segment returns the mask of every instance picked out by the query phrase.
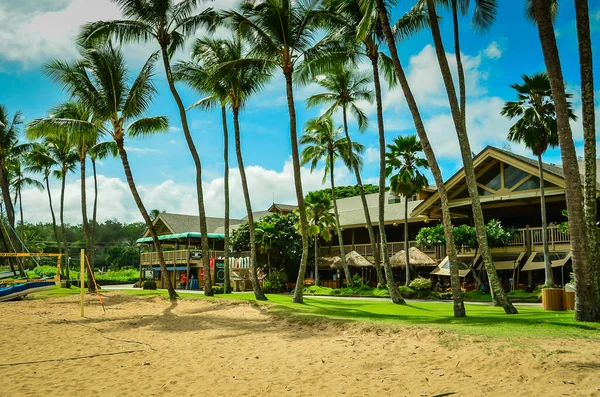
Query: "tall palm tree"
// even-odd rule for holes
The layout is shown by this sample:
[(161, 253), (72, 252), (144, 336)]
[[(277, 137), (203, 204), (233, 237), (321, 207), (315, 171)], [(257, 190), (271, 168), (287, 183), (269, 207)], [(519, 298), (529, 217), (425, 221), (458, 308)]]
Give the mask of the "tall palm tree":
[(404, 197), (405, 208), (404, 229), (404, 242), (406, 269), (406, 286), (410, 281), (409, 256), (408, 213), (408, 204), (409, 198), (416, 194), (422, 189), (428, 185), (427, 179), (420, 169), (428, 169), (429, 165), (426, 160), (418, 156), (422, 150), (422, 146), (415, 135), (405, 136), (406, 137), (399, 136), (393, 140), (393, 143), (388, 145), (386, 176), (392, 175), (390, 182), (390, 191)]
[[(237, 160), (242, 183), (242, 188), (247, 211), (250, 240), (251, 268), (251, 279), (256, 299), (261, 300), (267, 299), (260, 287), (257, 271), (255, 226), (241, 147), (241, 135), (239, 121), (239, 114), (251, 96), (260, 90), (266, 81), (270, 78), (269, 70), (265, 61), (255, 60), (248, 60), (247, 51), (239, 38), (227, 39), (219, 39), (203, 38), (196, 41), (192, 52), (194, 59), (202, 62), (203, 70), (208, 71), (208, 75), (220, 88), (214, 91), (213, 95), (218, 96), (222, 88), (227, 93), (227, 102), (232, 110)], [(243, 64), (239, 61), (248, 61)]]
[(306, 211), (309, 225), (308, 232), (314, 239), (314, 247), (315, 285), (320, 286), (320, 280), (318, 268), (319, 254), (319, 239), (321, 238), (325, 241), (330, 241), (332, 236), (331, 230), (335, 224), (335, 218), (331, 215), (332, 203), (331, 197), (325, 191), (317, 191), (308, 193), (305, 199)]
[(288, 109), (290, 120), (290, 136), (295, 187), (301, 226), (300, 230), (302, 238), (302, 255), (293, 298), (294, 303), (303, 303), (303, 288), (308, 254), (309, 240), (301, 178), (297, 133), (297, 124), (293, 85), (294, 81), (307, 81), (316, 73), (337, 63), (347, 61), (347, 51), (339, 43), (332, 41), (328, 35), (315, 43), (315, 32), (320, 28), (331, 28), (336, 18), (326, 11), (320, 9), (320, 0), (244, 0), (241, 5), (241, 12), (233, 10), (224, 13), (234, 28), (250, 42), (255, 44), (252, 54), (253, 57), (267, 61), (281, 69), (285, 78)]
[[(69, 131), (68, 138), (72, 143), (78, 155), (80, 174), (80, 187), (82, 218), (82, 226), (84, 235), (86, 242), (86, 257), (89, 262), (89, 266), (86, 265), (88, 280), (93, 280), (93, 274), (92, 269), (94, 262), (94, 252), (95, 248), (92, 241), (87, 208), (86, 169), (86, 164), (90, 148), (98, 142), (99, 137), (103, 134), (99, 127), (95, 129), (89, 129), (74, 131)], [(33, 139), (50, 136), (54, 133), (55, 119), (61, 119), (88, 122), (91, 124), (98, 124), (90, 110), (80, 103), (73, 101), (60, 104), (51, 110), (52, 117), (48, 118), (35, 120), (35, 128), (29, 128), (27, 132), (28, 136)], [(88, 281), (88, 292), (95, 293), (95, 284)], [(58, 131), (58, 135), (64, 132)]]
[[(349, 133), (347, 116), (348, 110), (356, 118), (360, 133), (364, 132), (368, 126), (368, 117), (358, 106), (359, 101), (373, 102), (373, 93), (367, 86), (373, 82), (368, 74), (356, 72), (345, 65), (320, 75), (316, 80), (317, 84), (328, 91), (307, 97), (307, 107), (312, 107), (324, 105), (329, 105), (324, 114), (325, 117), (330, 117), (338, 110), (342, 110), (344, 131), (350, 151), (352, 146), (352, 141)], [(374, 254), (375, 266), (377, 274), (378, 284), (384, 285), (385, 281), (380, 264), (380, 256), (366, 199), (358, 164), (353, 164), (353, 170), (356, 177), (372, 249)]]
[(46, 191), (48, 195), (49, 205), (51, 216), (54, 236), (57, 244), (57, 248), (60, 253), (60, 242), (52, 198), (49, 180), (52, 173), (53, 169), (59, 165), (58, 161), (52, 154), (50, 149), (51, 145), (50, 141), (47, 140), (40, 143), (35, 143), (32, 150), (28, 155), (28, 164), (26, 168), (27, 172), (42, 174), (45, 185)]
[(165, 116), (144, 117), (156, 92), (152, 79), (154, 72), (154, 64), (158, 56), (157, 52), (149, 58), (131, 84), (123, 54), (111, 46), (82, 50), (82, 59), (69, 63), (58, 60), (53, 61), (45, 66), (45, 72), (54, 81), (62, 85), (67, 92), (94, 115), (93, 121), (72, 119), (51, 118), (43, 120), (35, 120), (29, 124), (29, 129), (33, 131), (37, 128), (49, 128), (53, 125), (57, 132), (64, 131), (68, 133), (91, 133), (99, 129), (114, 140), (117, 146), (127, 180), (135, 202), (145, 222), (154, 244), (163, 276), (164, 281), (171, 299), (176, 299), (177, 295), (169, 278), (161, 246), (151, 220), (144, 206), (134, 181), (124, 143), (126, 137), (134, 138), (168, 131), (168, 120)]
[(332, 193), (332, 198), (337, 232), (338, 236), (342, 266), (349, 286), (353, 286), (353, 280), (345, 256), (345, 252), (341, 224), (339, 220), (339, 214), (335, 192), (334, 164), (337, 159), (341, 159), (348, 168), (352, 167), (352, 162), (360, 163), (363, 160), (359, 157), (364, 147), (358, 143), (353, 142), (352, 147), (352, 152), (349, 151), (346, 138), (341, 136), (341, 128), (334, 128), (332, 119), (328, 117), (309, 120), (306, 124), (304, 134), (300, 140), (301, 144), (306, 145), (302, 152), (302, 165), (310, 163), (311, 173), (316, 168), (320, 161), (324, 161), (325, 163), (323, 182), (325, 182), (329, 174)]
[[(442, 219), (446, 244), (446, 251), (450, 264), (451, 282), (453, 293), (453, 308), (455, 317), (466, 317), (466, 312), (463, 300), (457, 261), (457, 253), (452, 232), (453, 228), (449, 209), (447, 192), (445, 187), (440, 168), (428, 138), (419, 109), (399, 59), (398, 53), (387, 10), (385, 0), (358, 0), (365, 15), (377, 14), (389, 49), (394, 71), (407, 102), (420, 141), (428, 162), (438, 190), (442, 212)], [(380, 156), (381, 170), (385, 170), (385, 159)], [(384, 204), (380, 196), (380, 207)], [(385, 151), (385, 147), (379, 149)], [(382, 141), (380, 135), (380, 146)]]
[(570, 122), (568, 102), (552, 18), (552, 8), (547, 0), (531, 0), (535, 21), (538, 31), (556, 110), (556, 118), (563, 168), (565, 172), (565, 190), (570, 231), (573, 270), (576, 288), (575, 320), (580, 321), (600, 321), (600, 304), (598, 294), (598, 287), (594, 275), (594, 267), (588, 258), (589, 244), (585, 220), (583, 195), (574, 142)]
[(429, 17), (431, 30), (437, 57), (447, 94), (454, 125), (456, 131), (462, 158), (466, 184), (471, 200), (473, 217), (480, 250), (488, 277), (494, 300), (498, 305), (502, 306), (507, 314), (517, 314), (516, 310), (508, 298), (500, 283), (492, 257), (486, 233), (484, 218), (478, 191), (470, 144), (463, 115), (460, 107), (450, 69), (442, 40), (436, 9), (435, 0), (427, 0), (427, 9)]
[[(171, 68), (170, 60), (178, 49), (182, 48), (185, 43), (185, 38), (193, 35), (200, 26), (211, 26), (214, 22), (216, 13), (210, 8), (197, 15), (196, 12), (201, 0), (184, 0), (177, 3), (173, 0), (111, 0), (118, 4), (124, 16), (129, 19), (110, 21), (101, 21), (89, 23), (83, 26), (78, 41), (85, 46), (92, 46), (97, 43), (104, 43), (111, 37), (115, 38), (122, 42), (149, 42), (154, 41), (159, 45), (168, 84), (178, 109), (182, 127), (186, 141), (196, 169), (196, 184), (202, 246), (202, 258), (204, 273), (210, 275), (210, 263), (208, 233), (203, 195), (202, 178), (202, 168), (199, 155), (190, 132), (185, 108), (176, 87)], [(213, 295), (211, 278), (207, 277), (205, 281), (204, 293), (209, 296)]]
[[(44, 189), (43, 184), (37, 180), (27, 176), (25, 172), (27, 157), (24, 155), (11, 159), (8, 165), (8, 174), (10, 178), (10, 185), (14, 192), (13, 202), (18, 202), (20, 219), (20, 236), (21, 244), (18, 245), (23, 247), (25, 240), (24, 219), (24, 215), (22, 201), (22, 189), (28, 187), (34, 187), (40, 190)], [(28, 148), (30, 148), (31, 144), (27, 144)]]
[(585, 177), (584, 186), (584, 207), (590, 254), (588, 259), (592, 265), (596, 280), (597, 288), (600, 289), (600, 265), (598, 261), (599, 254), (596, 227), (597, 208), (596, 199), (596, 153), (595, 108), (592, 47), (591, 43), (589, 10), (587, 0), (575, 0), (576, 19), (579, 53), (583, 128), (584, 144)]
[[(508, 140), (525, 144), (538, 159), (540, 186), (540, 195), (543, 247), (545, 267), (545, 287), (554, 285), (551, 263), (549, 256), (547, 221), (544, 188), (544, 176), (542, 156), (548, 148), (557, 147), (559, 143), (558, 138), (556, 120), (556, 113), (549, 81), (546, 73), (538, 73), (532, 76), (522, 75), (523, 84), (516, 83), (510, 86), (518, 92), (518, 100), (513, 102), (506, 102), (501, 113), (510, 118), (518, 118), (517, 122), (509, 129)], [(574, 121), (576, 117), (570, 109), (570, 116)]]

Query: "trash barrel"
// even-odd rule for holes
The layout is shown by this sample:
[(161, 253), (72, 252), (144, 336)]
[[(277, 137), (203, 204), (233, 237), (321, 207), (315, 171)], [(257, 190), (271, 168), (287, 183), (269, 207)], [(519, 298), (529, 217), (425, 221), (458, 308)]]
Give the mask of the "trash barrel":
[(542, 304), (543, 310), (560, 311), (564, 310), (563, 305), (563, 300), (564, 290), (559, 288), (543, 288), (542, 291)]
[(564, 291), (563, 296), (563, 310), (574, 310), (575, 308), (575, 292)]

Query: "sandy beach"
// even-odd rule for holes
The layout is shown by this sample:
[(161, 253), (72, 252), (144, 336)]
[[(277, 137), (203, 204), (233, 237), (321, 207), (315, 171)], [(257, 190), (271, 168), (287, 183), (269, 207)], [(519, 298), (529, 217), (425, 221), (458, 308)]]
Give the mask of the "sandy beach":
[(0, 362), (0, 376), (3, 382), (1, 396), (16, 396), (336, 396), (425, 396), (448, 395), (473, 396), (541, 395), (554, 396), (600, 396), (600, 342), (585, 339), (553, 340), (504, 340), (459, 336), (433, 329), (330, 323), (307, 324), (273, 318), (266, 310), (249, 304), (223, 301), (183, 300), (174, 305), (161, 298), (143, 298), (110, 293), (105, 296), (106, 315), (92, 296), (87, 298), (86, 318), (79, 318), (78, 297), (72, 297), (2, 303), (0, 333), (3, 353)]

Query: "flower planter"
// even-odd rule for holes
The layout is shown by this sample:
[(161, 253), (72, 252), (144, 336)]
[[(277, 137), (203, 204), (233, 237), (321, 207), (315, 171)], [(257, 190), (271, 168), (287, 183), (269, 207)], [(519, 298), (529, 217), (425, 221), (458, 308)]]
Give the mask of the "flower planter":
[(563, 304), (563, 300), (564, 290), (560, 288), (543, 288), (542, 291), (542, 304), (543, 310), (557, 311), (561, 311), (565, 310)]
[(563, 297), (563, 310), (574, 310), (575, 308), (575, 292), (565, 291), (564, 290)]

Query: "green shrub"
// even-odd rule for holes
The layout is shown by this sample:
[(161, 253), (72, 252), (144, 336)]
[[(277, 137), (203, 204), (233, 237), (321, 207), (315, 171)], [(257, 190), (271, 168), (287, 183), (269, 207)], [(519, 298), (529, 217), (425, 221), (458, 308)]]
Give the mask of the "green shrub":
[(362, 286), (363, 284), (363, 280), (361, 276), (357, 273), (355, 273), (352, 277), (353, 282), (355, 286)]
[(224, 286), (213, 286), (213, 290), (214, 294), (224, 294)]
[(432, 286), (432, 280), (421, 277), (418, 277), (410, 282), (409, 287), (415, 290), (431, 290)]
[(415, 295), (415, 291), (412, 288), (404, 286), (400, 286), (399, 289), (400, 293), (403, 298), (410, 299), (414, 298), (416, 294)]
[(415, 298), (420, 299), (426, 299), (432, 291), (430, 290), (415, 290)]
[(155, 281), (153, 280), (144, 280), (142, 285), (144, 290), (155, 290), (157, 289), (157, 285)]
[(427, 298), (433, 300), (451, 300), (453, 296), (452, 292), (442, 292), (432, 291), (428, 294)]
[(272, 270), (267, 276), (263, 283), (263, 290), (266, 292), (283, 292), (285, 289), (285, 285), (287, 281), (287, 277), (286, 273), (282, 270)]

